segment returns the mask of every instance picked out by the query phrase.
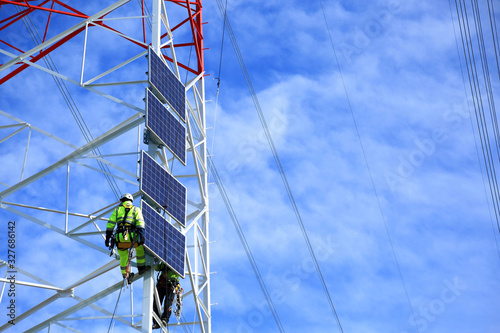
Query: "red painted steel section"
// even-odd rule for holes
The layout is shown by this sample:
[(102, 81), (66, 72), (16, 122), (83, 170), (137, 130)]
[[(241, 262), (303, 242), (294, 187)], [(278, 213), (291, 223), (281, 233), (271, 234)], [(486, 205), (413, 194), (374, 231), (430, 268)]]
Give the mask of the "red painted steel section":
[[(13, 1), (9, 0), (0, 0), (0, 5), (6, 4), (17, 5), (15, 6), (26, 7), (35, 10), (39, 10), (57, 13), (72, 16), (83, 18), (87, 18), (89, 17), (85, 15), (81, 13), (80, 13), (72, 8), (63, 4), (60, 5), (63, 6), (73, 11), (74, 12), (68, 12), (47, 8), (39, 6), (35, 6), (23, 3)], [(44, 4), (49, 1), (47, 1), (42, 4)]]
[[(192, 33), (192, 41), (174, 44), (175, 47), (195, 47), (196, 63), (195, 67), (191, 67), (181, 61), (177, 62), (180, 67), (196, 75), (204, 72), (202, 14), (202, 0), (165, 0), (165, 2), (180, 6), (187, 10), (187, 17), (179, 22), (172, 30), (173, 31), (188, 23)], [(45, 26), (44, 41), (46, 41), (49, 24), (53, 20), (52, 13), (57, 14), (70, 16), (85, 19), (89, 16), (81, 12), (58, 0), (43, 0), (38, 2), (38, 4), (29, 4), (37, 1), (33, 0), (25, 0), (21, 1), (9, 0), (0, 0), (0, 8), (4, 5), (13, 5), (24, 8), (24, 10), (0, 21), (3, 26), (0, 26), (0, 31), (4, 30), (27, 15), (36, 11), (49, 12), (49, 17)], [(46, 49), (41, 50), (39, 54), (30, 58), (30, 61), (35, 62), (47, 55), (86, 29), (82, 27), (54, 44)], [(0, 79), (0, 84), (4, 83), (27, 68), (30, 65), (20, 64), (18, 67), (4, 77)], [(0, 42), (20, 52), (22, 48), (10, 44), (0, 38)], [(116, 32), (116, 30), (101, 22), (93, 22), (89, 27), (93, 25), (100, 25)], [(143, 20), (143, 38), (146, 42), (146, 35), (144, 19)], [(142, 14), (144, 17), (144, 1), (142, 0), (141, 5)], [(66, 10), (54, 9), (55, 3)], [(145, 47), (126, 37), (122, 37), (142, 47)], [(170, 57), (164, 56), (169, 61), (173, 61)], [(42, 7), (48, 4), (51, 4), (47, 7)], [(160, 38), (165, 38), (166, 34)]]
[[(50, 12), (47, 22), (45, 30), (44, 36), (42, 40), (42, 43), (45, 42), (48, 31), (49, 26), (52, 15), (52, 12)], [(52, 9), (53, 9), (54, 3), (53, 1), (51, 8)]]
[[(183, 63), (179, 63), (179, 66), (197, 75), (204, 71), (203, 46), (202, 14), (202, 0), (191, 1), (187, 0), (166, 0), (166, 1), (180, 6), (187, 9), (187, 18), (181, 21), (170, 30), (174, 31), (182, 26), (189, 23), (192, 34), (193, 42), (174, 44), (175, 47), (194, 46), (197, 59), (196, 68), (190, 68)], [(164, 56), (166, 60), (172, 61), (168, 56)], [(162, 38), (166, 37), (168, 35), (164, 34)]]
[(144, 4), (144, 0), (141, 0), (141, 8), (143, 19), (142, 17), (143, 34), (143, 42), (146, 43), (146, 38), (145, 21), (145, 17)]
[(0, 40), (0, 43), (2, 43), (12, 48), (21, 53), (24, 53), (24, 51), (23, 51), (20, 49), (19, 49), (16, 47), (4, 41)]
[(32, 11), (29, 9), (27, 9), (25, 10), (13, 15), (6, 19), (1, 21), (0, 23), (7, 22), (10, 20), (11, 21), (4, 26), (0, 28), (0, 31), (11, 25), (24, 17), (30, 13)]
[(197, 8), (199, 12), (199, 14), (197, 17), (197, 31), (199, 48), (200, 52), (198, 60), (198, 66), (199, 66), (198, 70), (200, 73), (204, 72), (204, 54), (203, 50), (204, 50), (203, 44), (204, 46), (203, 39), (203, 27), (202, 10), (202, 6), (201, 1), (203, 0), (199, 0), (199, 4)]
[[(84, 31), (85, 27), (82, 27), (67, 36), (56, 43), (55, 43), (45, 50), (41, 51), (38, 55), (33, 57), (30, 61), (35, 62), (39, 60), (71, 39), (76, 36), (81, 32)], [(15, 70), (10, 73), (4, 77), (0, 79), (0, 85), (4, 83), (28, 67), (30, 66), (26, 64), (23, 64)]]

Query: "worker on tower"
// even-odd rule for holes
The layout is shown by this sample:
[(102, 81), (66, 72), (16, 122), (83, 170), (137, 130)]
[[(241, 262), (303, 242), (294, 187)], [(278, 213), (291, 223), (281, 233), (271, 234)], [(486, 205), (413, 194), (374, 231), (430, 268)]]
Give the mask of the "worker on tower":
[[(158, 293), (160, 304), (164, 303), (164, 309), (160, 318), (160, 309), (158, 308), (155, 299), (153, 302), (153, 310), (158, 316), (165, 327), (168, 324), (172, 309), (172, 306), (175, 296), (178, 295), (177, 306), (177, 311), (180, 311), (180, 295), (182, 292), (182, 288), (180, 288), (179, 279), (179, 275), (177, 274), (162, 262), (155, 266), (155, 271), (160, 271), (161, 273), (157, 280), (156, 288)], [(153, 316), (154, 323), (152, 329), (157, 329), (161, 327)]]
[(140, 208), (133, 206), (133, 196), (129, 193), (125, 193), (120, 199), (121, 205), (114, 210), (107, 224), (105, 244), (108, 248), (110, 245), (110, 241), (116, 224), (118, 224), (116, 234), (116, 241), (118, 253), (120, 257), (120, 265), (122, 276), (128, 279), (127, 272), (129, 261), (129, 256), (128, 249), (134, 246), (136, 250), (137, 264), (140, 275), (151, 267), (145, 265), (145, 251), (143, 245), (145, 241), (145, 225), (142, 213)]

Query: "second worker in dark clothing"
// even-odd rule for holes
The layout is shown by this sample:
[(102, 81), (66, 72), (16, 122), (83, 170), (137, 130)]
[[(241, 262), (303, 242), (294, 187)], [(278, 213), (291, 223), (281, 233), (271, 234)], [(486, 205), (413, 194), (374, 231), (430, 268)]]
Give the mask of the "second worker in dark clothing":
[[(171, 314), (172, 310), (172, 306), (176, 293), (176, 289), (179, 285), (179, 275), (177, 274), (167, 266), (162, 263), (155, 266), (155, 270), (161, 272), (156, 285), (160, 302), (160, 306), (163, 302), (164, 308), (163, 312), (160, 317), (160, 314), (155, 299), (153, 301), (153, 310), (160, 318), (164, 327), (168, 324)], [(160, 328), (160, 325), (155, 321), (157, 320), (153, 318), (154, 323), (152, 328), (155, 329)]]

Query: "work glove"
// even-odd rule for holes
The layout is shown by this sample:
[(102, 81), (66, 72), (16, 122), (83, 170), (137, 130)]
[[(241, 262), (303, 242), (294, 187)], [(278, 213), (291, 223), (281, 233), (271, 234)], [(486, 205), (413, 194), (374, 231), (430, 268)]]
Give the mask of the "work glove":
[(112, 230), (107, 230), (106, 233), (105, 246), (108, 247), (110, 246), (110, 241), (112, 234)]
[(137, 228), (136, 230), (138, 237), (138, 241), (136, 242), (140, 245), (143, 245), (145, 242), (145, 229), (143, 228)]

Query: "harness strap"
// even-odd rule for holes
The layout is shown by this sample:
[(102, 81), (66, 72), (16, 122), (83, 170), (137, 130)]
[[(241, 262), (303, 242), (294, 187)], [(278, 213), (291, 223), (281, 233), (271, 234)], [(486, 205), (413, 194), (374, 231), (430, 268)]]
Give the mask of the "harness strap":
[(126, 219), (131, 209), (132, 211), (134, 207), (131, 208), (125, 208), (125, 214), (121, 221), (118, 223), (117, 232), (121, 233), (122, 232), (126, 230), (132, 230), (133, 228), (131, 224), (126, 222)]

